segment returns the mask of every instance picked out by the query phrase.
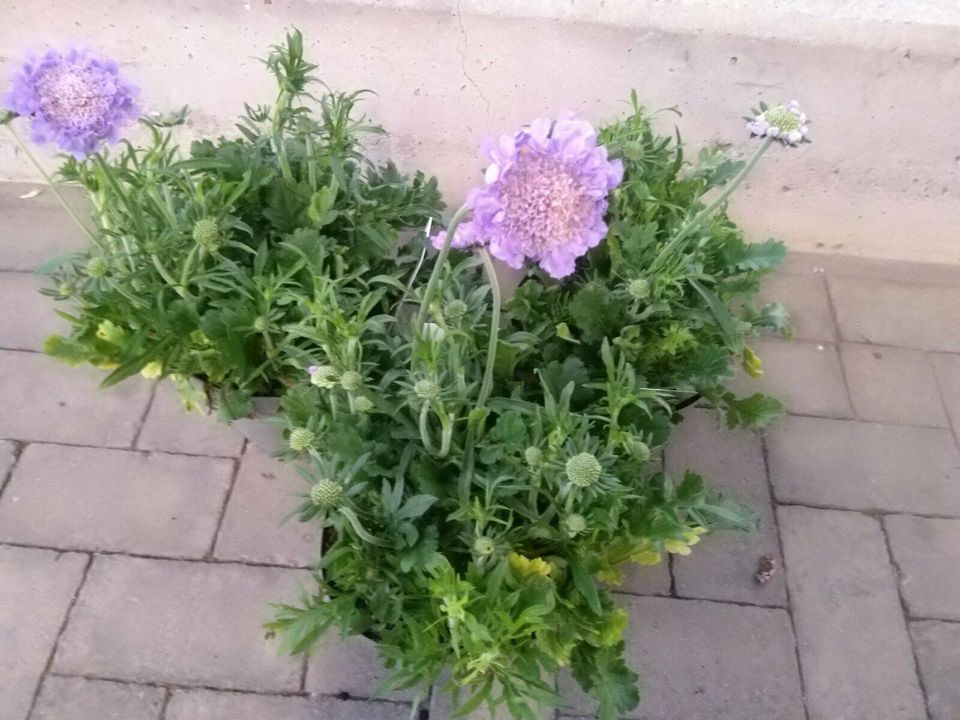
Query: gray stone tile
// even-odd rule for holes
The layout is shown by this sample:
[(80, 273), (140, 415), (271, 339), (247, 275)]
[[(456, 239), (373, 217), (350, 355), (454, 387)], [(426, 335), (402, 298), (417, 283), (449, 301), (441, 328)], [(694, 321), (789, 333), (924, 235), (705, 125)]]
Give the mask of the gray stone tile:
[(751, 533), (723, 531), (708, 535), (686, 557), (674, 556), (674, 574), (677, 592), (680, 596), (782, 606), (786, 604), (785, 584), (782, 573), (776, 573), (768, 584), (761, 586), (754, 579), (759, 557), (766, 555), (779, 559), (780, 550), (768, 485), (760, 435), (739, 430), (730, 430), (720, 426), (716, 413), (705, 410), (686, 411), (684, 420), (673, 433), (666, 455), (668, 472), (678, 478), (688, 469), (702, 475), (707, 483), (758, 514), (760, 531)]
[(219, 421), (216, 415), (205, 415), (185, 410), (172, 383), (164, 380), (158, 387), (137, 442), (137, 447), (143, 449), (213, 456), (235, 457), (242, 453), (244, 437), (235, 428)]
[(954, 317), (960, 304), (960, 287), (918, 285), (830, 276), (828, 280), (842, 338), (849, 341), (865, 342), (936, 351), (960, 352), (960, 323), (945, 322), (944, 318)]
[(162, 688), (88, 679), (57, 676), (48, 676), (45, 680), (35, 709), (30, 720), (159, 720), (165, 692)]
[(11, 720), (20, 720), (25, 718), (72, 599), (80, 584), (87, 561), (86, 555), (71, 553), (63, 554), (46, 550), (0, 546), (0, 645), (4, 649), (0, 653), (0, 715)]
[(89, 368), (72, 368), (42, 354), (8, 351), (0, 351), (0, 397), (4, 397), (4, 412), (0, 413), (0, 437), (30, 441), (54, 442), (111, 447), (130, 447), (150, 397), (150, 384), (137, 376), (105, 391), (98, 388), (106, 373)]
[(25, 449), (0, 502), (0, 540), (48, 546), (63, 549), (100, 550), (180, 557), (202, 557), (211, 545), (233, 469), (231, 460), (58, 445), (31, 444)]
[(841, 347), (841, 355), (852, 401), (857, 417), (864, 420), (897, 424), (948, 427), (933, 369), (927, 355), (923, 351), (862, 344), (844, 343)]
[[(50, 190), (42, 185), (23, 183), (0, 183), (0, 237), (8, 241), (0, 243), (0, 270), (34, 270), (46, 262), (67, 252), (85, 249), (89, 241), (73, 222)], [(83, 191), (68, 187), (65, 191), (73, 206), (83, 213)], [(33, 198), (23, 199), (19, 196), (40, 188), (41, 194)]]
[(930, 359), (935, 369), (939, 387), (942, 393), (943, 403), (946, 408), (958, 445), (960, 445), (960, 355), (942, 354), (932, 354)]
[(798, 507), (778, 508), (784, 550), (787, 579), (792, 603), (810, 720), (899, 720), (915, 720), (925, 717), (924, 705), (894, 577), (879, 521), (858, 513)]
[(778, 272), (765, 278), (757, 297), (757, 305), (773, 302), (779, 302), (786, 306), (791, 315), (794, 339), (826, 342), (836, 342), (837, 333), (829, 300), (825, 278), (820, 273), (788, 274)]
[(399, 692), (387, 690), (384, 684), (389, 675), (377, 647), (376, 643), (362, 636), (341, 637), (335, 632), (330, 631), (317, 642), (308, 661), (306, 688), (307, 692), (325, 695), (336, 695), (346, 693), (355, 698), (377, 698), (398, 701), (412, 701), (417, 692), (413, 689)]
[(884, 521), (893, 555), (900, 571), (901, 590), (911, 616), (917, 618), (954, 620), (960, 622), (960, 520), (931, 519), (905, 515), (889, 515)]
[(67, 322), (55, 314), (54, 309), (68, 309), (60, 303), (56, 303), (52, 298), (40, 294), (38, 290), (50, 284), (45, 278), (28, 273), (18, 273), (0, 272), (0, 346), (6, 349), (42, 351), (45, 339), (51, 334), (69, 332), (69, 326)]
[(165, 720), (408, 720), (409, 708), (405, 705), (387, 702), (364, 702), (326, 698), (312, 698), (219, 692), (207, 690), (177, 690), (173, 694), (165, 715)]
[(242, 458), (236, 482), (228, 504), (215, 549), (215, 556), (220, 559), (259, 562), (303, 567), (314, 566), (319, 559), (320, 549), (315, 523), (303, 523), (293, 516), (284, 522), (303, 500), (297, 493), (306, 491), (307, 485), (298, 475), (291, 464), (284, 464), (251, 444)]
[(68, 674), (85, 674), (131, 681), (201, 685), (252, 691), (298, 691), (301, 665), (299, 659), (279, 656), (275, 642), (266, 639), (262, 624), (270, 618), (269, 603), (293, 600), (298, 585), (310, 580), (305, 573), (276, 568), (133, 558), (122, 556), (97, 556), (54, 660), (54, 670)]
[(960, 515), (960, 455), (948, 430), (798, 417), (788, 417), (776, 424), (767, 434), (771, 480), (777, 501), (865, 510)]
[(671, 579), (668, 562), (665, 558), (664, 561), (654, 566), (646, 566), (628, 562), (623, 568), (624, 578), (620, 585), (611, 587), (612, 591), (642, 595), (670, 595)]
[(782, 274), (824, 274), (872, 280), (882, 280), (912, 284), (942, 285), (960, 287), (960, 266), (953, 264), (940, 264), (864, 257), (837, 253), (835, 254), (791, 251), (778, 272)]
[(960, 624), (934, 621), (915, 621), (909, 624), (926, 695), (931, 720), (957, 720), (960, 716)]
[(0, 490), (2, 490), (4, 480), (16, 461), (16, 445), (9, 441), (0, 441)]
[[(631, 617), (626, 635), (628, 664), (640, 674), (643, 699), (640, 706), (626, 717), (647, 720), (688, 720), (693, 717), (714, 720), (804, 720), (799, 674), (789, 616), (783, 609), (731, 605), (707, 601), (649, 597), (633, 597), (623, 601)], [(565, 714), (593, 714), (596, 704), (583, 694), (569, 675), (561, 675), (561, 693), (571, 707), (561, 710)]]
[(729, 386), (736, 394), (749, 395), (758, 392), (769, 394), (779, 399), (790, 413), (827, 417), (848, 418), (854, 415), (848, 398), (838, 352), (835, 345), (812, 342), (759, 339), (749, 343), (763, 361), (763, 375), (756, 380), (741, 372)]

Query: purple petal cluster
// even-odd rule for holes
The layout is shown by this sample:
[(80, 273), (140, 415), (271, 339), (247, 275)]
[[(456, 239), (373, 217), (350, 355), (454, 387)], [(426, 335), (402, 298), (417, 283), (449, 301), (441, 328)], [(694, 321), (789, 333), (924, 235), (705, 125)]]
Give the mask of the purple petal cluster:
[[(466, 202), (473, 211), (472, 220), (459, 225), (451, 246), (461, 248), (477, 245), (487, 246), (491, 254), (514, 268), (521, 268), (526, 260), (535, 262), (553, 278), (563, 278), (575, 272), (575, 260), (600, 243), (607, 233), (604, 217), (607, 209), (607, 195), (622, 181), (623, 169), (620, 160), (609, 161), (606, 148), (597, 144), (597, 134), (591, 124), (565, 113), (556, 120), (538, 119), (516, 133), (484, 142), (483, 153), (491, 161), (485, 172), (485, 185), (472, 191)], [(436, 246), (442, 246), (446, 234), (440, 233), (433, 239)]]
[(90, 55), (83, 51), (71, 50), (64, 54), (51, 50), (38, 58), (30, 59), (15, 73), (11, 90), (4, 98), (4, 107), (19, 115), (31, 118), (30, 138), (37, 143), (53, 142), (60, 148), (81, 159), (96, 151), (103, 142), (118, 141), (120, 128), (136, 118), (139, 113), (135, 100), (138, 90), (122, 78), (115, 61)]

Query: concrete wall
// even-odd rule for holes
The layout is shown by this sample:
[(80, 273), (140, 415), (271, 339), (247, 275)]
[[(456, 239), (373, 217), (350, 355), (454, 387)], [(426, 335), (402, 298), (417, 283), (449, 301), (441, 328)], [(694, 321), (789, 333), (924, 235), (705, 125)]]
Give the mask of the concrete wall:
[[(850, 254), (932, 261), (960, 262), (960, 4), (953, 0), (914, 0), (898, 3), (875, 0), (493, 0), (357, 0), (345, 3), (297, 0), (0, 0), (0, 76), (7, 76), (23, 50), (75, 42), (115, 56), (140, 88), (146, 109), (166, 110), (187, 103), (194, 109), (190, 133), (228, 132), (243, 102), (270, 99), (270, 81), (256, 59), (293, 24), (304, 31), (323, 78), (336, 88), (374, 88), (365, 110), (392, 133), (382, 148), (408, 169), (420, 167), (437, 174), (452, 205), (481, 174), (477, 148), (481, 135), (509, 131), (531, 118), (570, 108), (598, 121), (614, 116), (633, 87), (650, 107), (677, 105), (684, 113), (677, 123), (691, 146), (718, 139), (745, 153), (751, 149), (740, 117), (759, 100), (798, 99), (811, 116), (812, 144), (795, 150), (775, 148), (734, 204), (734, 214), (757, 240), (776, 235), (796, 249), (826, 249)], [(0, 133), (0, 179), (28, 179), (32, 173)], [(670, 131), (673, 121), (665, 115), (663, 129)]]

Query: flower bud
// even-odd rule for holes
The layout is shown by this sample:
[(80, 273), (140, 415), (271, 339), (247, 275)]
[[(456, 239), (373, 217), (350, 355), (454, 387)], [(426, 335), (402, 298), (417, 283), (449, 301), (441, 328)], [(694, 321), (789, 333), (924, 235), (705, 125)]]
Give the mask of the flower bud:
[(195, 223), (192, 234), (195, 241), (199, 246), (211, 252), (213, 252), (218, 249), (220, 241), (220, 231), (216, 221), (208, 218), (204, 218)]
[(644, 278), (637, 278), (630, 282), (628, 286), (628, 291), (632, 298), (638, 301), (646, 300), (650, 294), (650, 284), (648, 280)]
[(642, 464), (649, 462), (652, 454), (649, 447), (640, 437), (633, 435), (629, 435), (624, 438), (623, 443), (625, 450), (638, 462)]
[(342, 487), (334, 481), (324, 478), (320, 478), (312, 487), (309, 494), (311, 502), (315, 505), (326, 508), (333, 507), (338, 501), (342, 494)]
[(319, 387), (327, 389), (333, 388), (337, 381), (338, 374), (334, 367), (327, 365), (321, 366), (310, 366), (307, 371), (310, 377), (311, 383)]
[(362, 395), (355, 399), (354, 406), (357, 412), (362, 413), (367, 413), (374, 409), (375, 405), (370, 399)]
[(563, 528), (571, 538), (572, 537), (581, 533), (587, 529), (587, 522), (583, 515), (577, 514), (572, 514), (563, 520)]
[(358, 372), (350, 370), (343, 373), (340, 378), (341, 387), (348, 392), (355, 392), (359, 390), (363, 387), (363, 378)]
[(63, 282), (58, 285), (58, 291), (59, 295), (63, 298), (67, 298), (72, 296), (75, 291), (75, 288), (72, 283), (67, 282)]
[(109, 262), (103, 257), (96, 256), (90, 258), (87, 263), (86, 268), (87, 274), (92, 278), (102, 278), (109, 272)]
[(290, 449), (299, 452), (304, 450), (312, 446), (315, 440), (315, 435), (313, 431), (305, 427), (296, 427), (290, 433), (288, 441)]
[(476, 554), (480, 556), (487, 556), (492, 554), (495, 552), (496, 546), (495, 542), (492, 538), (485, 536), (481, 536), (476, 538), (473, 544), (473, 549)]
[(267, 318), (263, 316), (258, 316), (254, 321), (253, 326), (254, 330), (261, 333), (266, 331), (269, 326), (269, 322)]
[(430, 380), (423, 379), (416, 382), (414, 386), (414, 391), (418, 398), (422, 400), (433, 400), (440, 396), (440, 388), (438, 384)]
[(541, 465), (543, 461), (543, 454), (539, 447), (531, 446), (524, 451), (524, 457), (527, 463), (528, 464), (535, 467)]
[(590, 453), (583, 452), (568, 459), (565, 466), (566, 475), (570, 482), (579, 487), (588, 487), (596, 483), (599, 479), (602, 473), (602, 466), (594, 455)]
[(459, 299), (453, 299), (444, 307), (443, 312), (445, 318), (452, 323), (455, 323), (462, 319), (468, 311), (468, 307), (466, 303)]

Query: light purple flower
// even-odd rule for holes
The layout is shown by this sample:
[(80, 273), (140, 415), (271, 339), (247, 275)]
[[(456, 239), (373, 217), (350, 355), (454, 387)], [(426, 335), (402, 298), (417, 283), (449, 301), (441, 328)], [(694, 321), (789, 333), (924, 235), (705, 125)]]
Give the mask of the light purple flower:
[[(534, 261), (553, 278), (562, 278), (574, 273), (576, 260), (601, 242), (608, 232), (604, 217), (607, 207), (607, 194), (622, 181), (623, 169), (620, 160), (609, 161), (606, 148), (596, 144), (596, 132), (589, 123), (566, 113), (556, 120), (538, 119), (515, 134), (485, 141), (482, 152), (491, 161), (485, 172), (485, 185), (472, 191), (466, 202), (473, 212), (471, 220), (460, 225), (450, 246), (460, 248), (476, 245), (487, 245), (491, 254), (514, 268), (521, 268), (525, 260)], [(434, 239), (434, 246), (441, 247), (446, 235), (440, 232)]]
[(3, 98), (4, 107), (19, 115), (31, 118), (31, 140), (40, 143), (53, 142), (60, 148), (81, 159), (96, 151), (103, 142), (118, 141), (120, 128), (137, 117), (139, 111), (134, 99), (138, 90), (121, 77), (115, 61), (93, 56), (83, 51), (71, 50), (64, 54), (50, 49), (42, 57), (29, 59), (14, 75), (11, 91)]
[(799, 104), (795, 99), (786, 104), (767, 109), (755, 116), (754, 120), (747, 123), (748, 128), (753, 136), (766, 136), (776, 139), (785, 144), (794, 145), (804, 140), (808, 132), (807, 117), (799, 108)]

